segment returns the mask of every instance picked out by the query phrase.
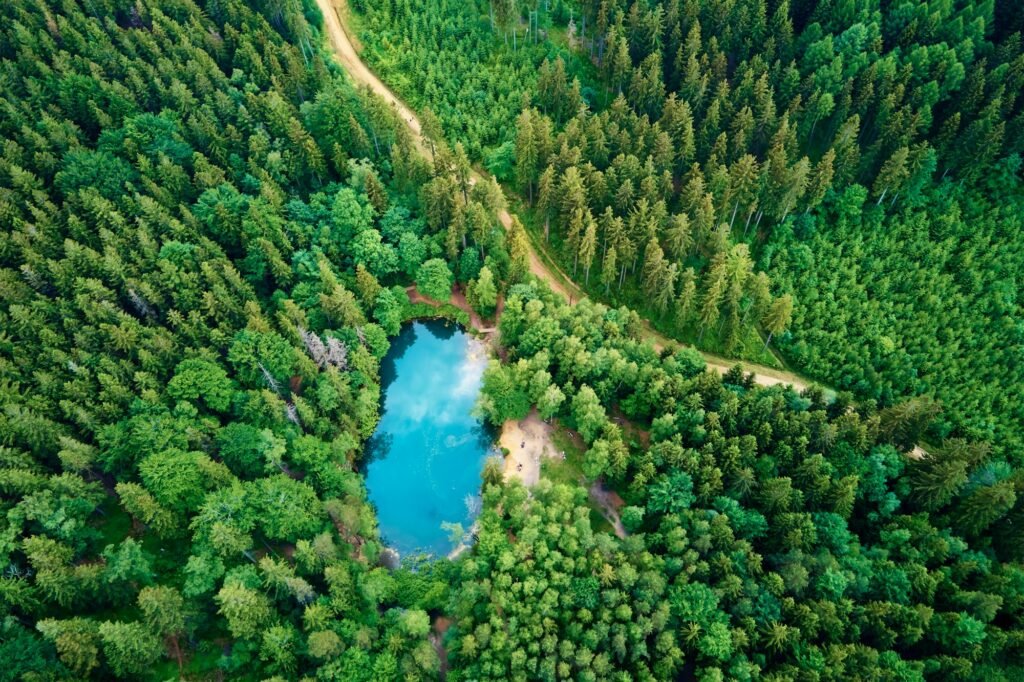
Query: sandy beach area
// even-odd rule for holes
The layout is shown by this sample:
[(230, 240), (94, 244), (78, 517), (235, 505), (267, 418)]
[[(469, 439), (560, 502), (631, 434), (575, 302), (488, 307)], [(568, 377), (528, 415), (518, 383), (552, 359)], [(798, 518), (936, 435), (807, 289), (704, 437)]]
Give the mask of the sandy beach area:
[(499, 441), (500, 446), (508, 450), (509, 454), (505, 459), (504, 471), (506, 480), (519, 477), (527, 487), (535, 485), (540, 479), (541, 457), (552, 457), (557, 454), (551, 439), (551, 426), (543, 421), (535, 410), (532, 410), (524, 420), (509, 420), (503, 424)]

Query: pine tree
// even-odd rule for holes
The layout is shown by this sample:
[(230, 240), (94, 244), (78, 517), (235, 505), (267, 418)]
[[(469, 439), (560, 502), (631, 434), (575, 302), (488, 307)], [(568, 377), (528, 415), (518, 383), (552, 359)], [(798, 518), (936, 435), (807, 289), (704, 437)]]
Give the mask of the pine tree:
[(541, 175), (538, 182), (538, 198), (536, 206), (539, 214), (543, 216), (544, 220), (544, 235), (545, 243), (549, 241), (551, 215), (555, 211), (558, 204), (556, 195), (557, 189), (556, 172), (553, 166), (549, 165)]
[(580, 243), (578, 257), (583, 263), (585, 274), (585, 284), (589, 285), (589, 275), (591, 267), (597, 248), (596, 221), (592, 218), (588, 210), (588, 218), (582, 239)]
[(685, 330), (691, 323), (694, 310), (697, 301), (696, 286), (696, 274), (693, 268), (688, 268), (681, 274), (681, 283), (680, 292), (675, 302), (674, 322), (678, 330)]
[(464, 202), (469, 202), (469, 189), (471, 185), (472, 173), (472, 167), (467, 154), (461, 142), (456, 142), (454, 149), (453, 164), (454, 176), (458, 186), (462, 193)]
[(1006, 479), (989, 485), (980, 485), (960, 501), (955, 512), (956, 523), (966, 536), (976, 536), (980, 534), (1005, 515), (1013, 508), (1017, 500), (1017, 496), (1013, 480)]
[(578, 167), (570, 166), (564, 172), (558, 187), (560, 212), (563, 220), (571, 220), (574, 214), (588, 209), (586, 189)]
[(782, 196), (783, 212), (779, 222), (784, 222), (789, 213), (797, 204), (806, 192), (808, 185), (810, 170), (810, 162), (807, 156), (803, 156), (789, 171), (786, 189)]
[(834, 149), (830, 148), (826, 152), (815, 166), (809, 182), (805, 199), (805, 214), (819, 205), (832, 185), (834, 173), (834, 163), (836, 155)]
[(617, 34), (613, 29), (609, 34), (607, 55), (605, 61), (607, 78), (610, 86), (621, 95), (627, 78), (632, 70), (632, 60), (630, 56), (628, 44), (625, 37)]
[(429, 143), (432, 158), (436, 159), (438, 146), (444, 144), (444, 132), (440, 121), (430, 108), (424, 108), (420, 114), (419, 119), (423, 136)]
[(573, 276), (575, 277), (577, 271), (580, 252), (580, 242), (587, 228), (588, 223), (587, 218), (589, 211), (585, 209), (575, 209), (569, 217), (565, 239), (566, 246), (574, 256)]
[(654, 295), (653, 299), (654, 307), (660, 314), (664, 314), (668, 309), (672, 303), (675, 295), (675, 284), (679, 275), (679, 266), (675, 263), (671, 263), (664, 267), (662, 279)]
[(745, 154), (736, 161), (730, 169), (729, 193), (734, 203), (729, 225), (732, 229), (739, 208), (743, 207), (747, 214), (744, 230), (745, 239), (751, 218), (757, 206), (757, 192), (760, 181), (760, 169), (756, 158), (749, 154)]
[(539, 159), (539, 152), (536, 141), (533, 122), (534, 118), (528, 109), (524, 109), (517, 120), (517, 132), (515, 144), (516, 154), (516, 178), (519, 185), (528, 195), (528, 201), (532, 206), (535, 173)]
[(513, 215), (508, 237), (508, 248), (510, 260), (509, 277), (511, 282), (518, 282), (523, 280), (529, 272), (530, 247), (527, 234), (518, 217)]
[[(901, 448), (908, 450), (914, 446), (924, 434), (930, 423), (938, 417), (942, 410), (941, 404), (929, 396), (921, 395), (898, 403), (881, 411), (879, 415), (879, 431), (882, 437), (886, 438)], [(965, 454), (958, 451), (955, 456), (966, 459)]]
[(684, 100), (679, 100), (675, 93), (671, 93), (665, 102), (660, 122), (662, 127), (668, 132), (674, 149), (674, 169), (679, 173), (692, 162), (695, 152), (695, 137), (692, 112), (689, 103)]
[(764, 328), (768, 333), (764, 347), (767, 349), (773, 336), (787, 328), (791, 322), (794, 304), (792, 296), (789, 293), (779, 297), (772, 302), (761, 321)]
[(666, 242), (669, 254), (677, 261), (682, 261), (688, 256), (693, 246), (694, 242), (691, 225), (687, 214), (679, 214), (672, 217), (666, 235)]
[(661, 288), (665, 287), (667, 278), (667, 265), (665, 261), (663, 251), (656, 238), (652, 237), (645, 248), (645, 257), (641, 275), (641, 282), (642, 290), (649, 300), (654, 300)]
[(613, 246), (607, 249), (602, 265), (601, 276), (601, 281), (605, 288), (605, 293), (608, 294), (612, 283), (617, 279), (617, 249)]
[(875, 205), (880, 205), (889, 191), (898, 192), (909, 177), (909, 172), (907, 168), (909, 149), (904, 146), (896, 150), (888, 160), (881, 167), (872, 188), (874, 194), (879, 197)]

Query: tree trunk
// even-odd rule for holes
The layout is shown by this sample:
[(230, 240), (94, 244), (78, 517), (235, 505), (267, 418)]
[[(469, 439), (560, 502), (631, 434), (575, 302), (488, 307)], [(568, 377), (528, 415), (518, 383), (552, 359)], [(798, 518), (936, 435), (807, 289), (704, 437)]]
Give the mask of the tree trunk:
[(768, 347), (774, 333), (770, 332), (769, 332), (764, 346), (762, 350), (765, 351)]
[(549, 240), (550, 215), (545, 215), (544, 232), (544, 236), (545, 242), (546, 244)]
[(738, 208), (739, 202), (737, 201), (734, 206), (734, 208), (730, 222), (730, 233), (732, 230)]
[(780, 221), (779, 220), (779, 224), (784, 223), (785, 220), (788, 215), (790, 209), (790, 205), (791, 204), (787, 203), (787, 206)]
[(889, 188), (885, 188), (881, 194), (877, 202), (876, 201), (876, 206), (880, 205), (881, 203), (884, 199), (888, 189)]

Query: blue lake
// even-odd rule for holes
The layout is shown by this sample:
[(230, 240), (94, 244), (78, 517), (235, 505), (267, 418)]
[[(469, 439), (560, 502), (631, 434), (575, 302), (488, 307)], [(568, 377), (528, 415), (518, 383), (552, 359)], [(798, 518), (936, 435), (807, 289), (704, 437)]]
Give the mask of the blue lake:
[(445, 557), (456, 545), (442, 523), (460, 523), (468, 531), (479, 509), (482, 467), (493, 443), (493, 434), (472, 414), (488, 359), (484, 345), (452, 324), (438, 320), (407, 324), (392, 342), (392, 347), (380, 366), (383, 391), (382, 415), (376, 431), (367, 444), (365, 472), (369, 499), (375, 506), (383, 541), (404, 557), (421, 552)]

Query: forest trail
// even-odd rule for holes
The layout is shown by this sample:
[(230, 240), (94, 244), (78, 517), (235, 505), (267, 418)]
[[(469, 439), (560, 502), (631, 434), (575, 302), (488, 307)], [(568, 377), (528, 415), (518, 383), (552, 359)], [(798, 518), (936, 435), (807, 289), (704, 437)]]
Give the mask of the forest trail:
[(397, 113), (412, 132), (418, 145), (426, 151), (420, 122), (414, 112), (401, 101), (361, 60), (343, 24), (342, 18), (349, 10), (346, 0), (316, 0), (324, 19), (324, 25), (336, 58), (354, 81), (358, 84), (365, 85), (395, 108)]
[(599, 507), (602, 514), (611, 525), (616, 536), (620, 539), (624, 539), (629, 536), (621, 520), (619, 512), (624, 503), (621, 497), (613, 491), (606, 488), (602, 479), (595, 480), (588, 490), (590, 497)]
[[(417, 147), (423, 155), (429, 155), (429, 147), (423, 134), (421, 124), (415, 113), (362, 62), (350, 36), (345, 21), (350, 10), (346, 0), (315, 0), (324, 18), (324, 25), (333, 51), (340, 64), (357, 84), (366, 86), (394, 107), (404, 124), (410, 129)], [(747, 372), (753, 373), (755, 383), (762, 386), (789, 384), (798, 392), (816, 383), (792, 373), (745, 361), (732, 360), (701, 351), (709, 369), (724, 374), (737, 364), (741, 364)], [(535, 243), (533, 236), (527, 231), (530, 248), (529, 253), (530, 272), (543, 281), (554, 291), (572, 303), (587, 296), (550, 258), (541, 257), (542, 247)], [(642, 327), (645, 336), (659, 352), (665, 348), (678, 348), (686, 345), (670, 339), (654, 330), (647, 320), (643, 320)], [(504, 208), (498, 216), (505, 229), (512, 226), (512, 215)], [(491, 181), (484, 173), (474, 170), (471, 182)]]

